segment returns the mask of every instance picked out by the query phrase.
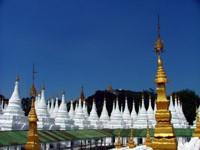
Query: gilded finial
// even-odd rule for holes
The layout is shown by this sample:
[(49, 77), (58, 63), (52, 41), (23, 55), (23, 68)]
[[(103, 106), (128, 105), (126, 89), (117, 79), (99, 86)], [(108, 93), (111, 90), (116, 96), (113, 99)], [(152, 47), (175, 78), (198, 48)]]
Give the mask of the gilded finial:
[(73, 98), (71, 96), (71, 101), (73, 101)]
[(115, 101), (117, 100), (113, 100), (113, 103), (117, 102)]
[(58, 97), (58, 93), (57, 92), (56, 97)]
[(45, 87), (43, 82), (42, 89), (43, 90), (45, 90)]
[(142, 94), (142, 99), (144, 99), (144, 91)]
[(39, 89), (38, 94), (41, 94), (41, 91)]
[(149, 94), (149, 99), (151, 99), (151, 94)]
[(174, 93), (170, 92), (170, 96), (174, 95), (172, 94)]
[(104, 95), (104, 101), (106, 101), (106, 97)]
[(137, 147), (136, 146), (133, 139), (133, 128), (131, 126), (131, 134), (130, 139), (127, 145), (129, 148), (129, 149), (133, 148)]
[(177, 93), (175, 93), (175, 99), (177, 99)]
[(116, 97), (116, 101), (118, 101), (118, 94)]
[(93, 103), (96, 103), (96, 101), (94, 97), (93, 98)]
[(163, 41), (161, 41), (160, 36), (160, 27), (159, 26), (160, 22), (159, 17), (159, 13), (158, 15), (158, 29), (157, 27), (158, 33), (158, 37), (156, 42), (155, 43), (155, 49), (156, 53), (159, 53), (160, 51), (163, 52), (164, 50), (164, 48)]
[(109, 87), (108, 87), (107, 91), (112, 91), (113, 90), (111, 84), (112, 83), (109, 83)]
[(54, 96), (52, 96), (52, 99), (54, 99)]
[(152, 147), (152, 144), (149, 131), (149, 123), (147, 119), (147, 132), (145, 141), (146, 142), (142, 143), (148, 147)]
[(83, 90), (83, 85), (82, 88), (81, 93), (79, 97), (80, 97), (82, 101), (86, 99), (85, 98)]
[(49, 96), (48, 101), (50, 101), (50, 97)]
[(135, 103), (135, 99), (133, 97), (133, 103)]
[(127, 94), (125, 97), (125, 100), (127, 100)]
[(63, 96), (65, 93), (64, 89), (62, 92)]
[(19, 81), (19, 73), (17, 73), (16, 80), (17, 81)]
[(120, 138), (120, 130), (119, 128), (118, 137), (118, 141), (115, 147), (115, 148), (119, 149), (123, 147), (122, 146)]

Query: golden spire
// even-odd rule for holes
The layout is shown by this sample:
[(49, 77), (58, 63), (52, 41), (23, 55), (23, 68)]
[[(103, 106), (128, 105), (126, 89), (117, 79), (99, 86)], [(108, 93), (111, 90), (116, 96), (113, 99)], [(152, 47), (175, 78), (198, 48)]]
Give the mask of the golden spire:
[(142, 99), (144, 99), (144, 92), (142, 92)]
[(43, 81), (42, 90), (45, 90), (44, 82)]
[(169, 108), (169, 100), (167, 100), (165, 85), (165, 83), (168, 83), (168, 81), (162, 65), (162, 61), (161, 59), (160, 52), (163, 52), (163, 44), (160, 39), (160, 29), (158, 25), (158, 39), (156, 43), (155, 44), (156, 53), (158, 53), (158, 68), (155, 80), (155, 82), (153, 83), (157, 84), (157, 89), (156, 87), (157, 93), (157, 97), (156, 104), (157, 108), (156, 115), (155, 115), (157, 123), (154, 130), (154, 135), (152, 145), (153, 150), (177, 150), (177, 139), (175, 134), (174, 133), (174, 129), (172, 124), (171, 123), (171, 113), (168, 108)]
[(125, 100), (127, 100), (127, 94), (125, 97)]
[(38, 94), (41, 94), (41, 91), (39, 89)]
[(159, 23), (160, 25), (159, 17), (159, 13), (158, 16), (158, 29), (157, 27), (158, 33), (158, 37), (156, 42), (155, 43), (155, 49), (156, 53), (159, 53), (160, 51), (163, 52), (164, 50), (163, 42), (161, 41), (160, 36), (160, 30)]
[(29, 129), (28, 133), (27, 138), (28, 139), (26, 144), (25, 147), (26, 150), (37, 150), (41, 149), (41, 145), (39, 141), (39, 136), (37, 130), (37, 122), (38, 120), (35, 108), (35, 103), (34, 105), (35, 99), (34, 94), (35, 96), (36, 92), (34, 85), (34, 74), (35, 72), (33, 67), (33, 78), (32, 87), (30, 91), (30, 93), (32, 97), (31, 109), (29, 115), (28, 122), (29, 120)]
[(170, 96), (174, 95), (172, 94), (174, 93), (170, 92)]
[(116, 101), (118, 101), (118, 94), (116, 97)]
[(19, 81), (19, 74), (17, 74), (16, 81)]
[(192, 137), (199, 137), (200, 139), (200, 121), (199, 120), (198, 109), (196, 105), (196, 127), (194, 133), (193, 132)]
[(149, 95), (149, 99), (151, 99), (151, 92)]
[(63, 89), (62, 94), (65, 95), (65, 91)]
[(54, 99), (54, 96), (52, 96), (52, 99)]
[(127, 145), (129, 148), (135, 148), (136, 146), (133, 139), (133, 128), (131, 126), (131, 135), (129, 141)]
[(93, 103), (96, 103), (96, 101), (94, 97), (93, 98)]
[(106, 97), (104, 95), (104, 101), (106, 101)]
[(152, 147), (152, 142), (151, 141), (149, 129), (149, 124), (147, 120), (147, 132), (145, 142), (142, 144), (145, 145), (148, 147)]
[(56, 97), (58, 97), (58, 93), (57, 92)]
[(83, 90), (83, 85), (82, 88), (80, 96), (81, 100), (84, 101), (85, 99), (84, 93)]
[(118, 141), (115, 147), (115, 148), (119, 149), (123, 147), (122, 146), (120, 138), (120, 130), (119, 128), (118, 137)]
[(113, 90), (111, 84), (112, 83), (109, 83), (109, 87), (108, 87), (107, 91), (112, 91)]
[(71, 101), (73, 101), (73, 98), (71, 96)]

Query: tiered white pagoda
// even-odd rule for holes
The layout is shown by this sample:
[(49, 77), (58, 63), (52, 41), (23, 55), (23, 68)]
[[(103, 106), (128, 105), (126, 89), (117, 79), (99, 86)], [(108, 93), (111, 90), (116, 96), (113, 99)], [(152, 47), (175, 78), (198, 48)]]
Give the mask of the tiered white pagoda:
[(132, 108), (131, 117), (133, 120), (133, 124), (135, 120), (136, 122), (137, 117), (137, 114), (135, 108), (135, 100), (133, 98), (133, 103)]
[(36, 111), (38, 119), (37, 126), (38, 124), (37, 128), (38, 126), (38, 130), (51, 130), (58, 129), (55, 127), (54, 120), (53, 118), (50, 118), (50, 116), (47, 110), (47, 107), (45, 99), (45, 88), (43, 84), (42, 89), (41, 98), (39, 102), (37, 103), (37, 107)]
[(64, 89), (62, 95), (62, 100), (57, 113), (55, 120), (55, 124), (59, 126), (60, 128), (60, 130), (65, 130), (74, 129), (74, 121), (71, 119), (70, 118), (68, 114), (68, 113), (65, 100), (65, 94)]
[(131, 128), (131, 127), (133, 123), (133, 118), (132, 120), (131, 115), (128, 107), (127, 96), (125, 98), (125, 108), (123, 113), (123, 117), (122, 115), (124, 122), (125, 120), (126, 126), (127, 128)]
[(79, 103), (77, 107), (76, 105), (77, 108), (75, 110), (75, 115), (73, 119), (74, 119), (74, 124), (80, 128), (78, 129), (88, 129), (92, 126), (90, 126), (90, 121), (88, 121), (84, 114), (81, 102), (84, 98), (85, 100), (83, 92), (83, 87), (81, 93), (82, 94), (80, 94), (78, 102)]
[(12, 94), (11, 98), (10, 96), (8, 107), (5, 109), (4, 107), (4, 113), (1, 115), (0, 120), (0, 124), (1, 130), (5, 131), (6, 130), (27, 130), (28, 128), (28, 123), (27, 119), (28, 119), (24, 114), (24, 112), (21, 107), (21, 101), (19, 89), (19, 78), (17, 75), (16, 79), (14, 91)]
[(151, 96), (150, 94), (149, 97), (149, 106), (147, 112), (148, 116), (148, 120), (152, 125), (153, 129), (155, 127), (156, 123), (155, 115), (154, 114), (154, 110), (152, 109)]
[[(175, 108), (173, 104), (173, 97), (171, 92), (170, 97), (170, 102), (169, 109), (171, 112), (171, 123), (173, 124), (174, 128), (182, 128), (181, 124), (180, 123), (181, 119), (180, 121), (179, 118)], [(176, 101), (175, 102), (176, 104)]]
[[(147, 127), (147, 123), (146, 123), (148, 119), (147, 111), (146, 111), (144, 103), (144, 95), (142, 95), (142, 105), (140, 110), (139, 111), (137, 119), (134, 123), (133, 126), (133, 128), (136, 128), (141, 129), (139, 128), (143, 129), (146, 129)], [(151, 128), (151, 123), (150, 126)]]
[(55, 106), (52, 113), (51, 112), (51, 117), (54, 118), (56, 117), (59, 107), (58, 104), (58, 94), (56, 94), (56, 99)]
[(107, 125), (110, 120), (110, 118), (108, 114), (108, 112), (106, 106), (106, 97), (104, 97), (103, 109), (101, 113), (100, 120), (100, 122), (101, 120), (103, 124), (103, 128), (107, 128)]
[(75, 115), (75, 113), (73, 105), (73, 98), (71, 98), (71, 100), (70, 104), (71, 102), (70, 106), (69, 115), (71, 119), (73, 119)]
[(97, 112), (96, 106), (96, 102), (94, 98), (93, 97), (92, 111), (91, 109), (90, 116), (88, 118), (89, 122), (90, 120), (91, 128), (95, 129), (99, 129), (103, 127), (103, 125), (101, 121), (99, 119)]
[(189, 127), (189, 123), (187, 121), (183, 112), (182, 105), (180, 101), (180, 98), (178, 98), (178, 107), (180, 115), (181, 122), (182, 128), (188, 128)]
[(108, 124), (108, 128), (113, 129), (126, 128), (126, 123), (124, 121), (120, 111), (119, 108), (118, 96), (117, 95), (116, 102), (116, 106), (113, 116), (110, 117), (110, 122)]

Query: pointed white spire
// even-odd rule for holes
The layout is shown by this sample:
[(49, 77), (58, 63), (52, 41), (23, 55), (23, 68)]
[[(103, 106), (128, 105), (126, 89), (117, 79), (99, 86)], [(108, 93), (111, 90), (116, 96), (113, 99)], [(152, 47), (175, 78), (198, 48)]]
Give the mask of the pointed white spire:
[(50, 111), (50, 98), (48, 98), (48, 102), (47, 109), (49, 113)]
[(88, 118), (89, 116), (87, 108), (86, 102), (87, 101), (83, 100), (83, 109), (85, 117)]
[(153, 109), (152, 108), (151, 99), (151, 95), (149, 95), (149, 106), (147, 111), (148, 117), (149, 122), (151, 122), (153, 126), (154, 127), (156, 123), (156, 121)]
[(132, 108), (131, 117), (133, 120), (133, 124), (134, 122), (137, 118), (137, 114), (135, 108), (135, 100), (133, 98), (133, 103)]
[(126, 125), (128, 128), (132, 128), (131, 127), (133, 123), (133, 120), (132, 120), (130, 112), (128, 107), (128, 103), (127, 96), (125, 98), (125, 108), (123, 114), (123, 119), (126, 123)]
[(55, 118), (57, 114), (59, 108), (58, 105), (58, 94), (56, 94), (56, 100), (54, 109), (52, 115), (50, 116)]
[(60, 130), (62, 130), (73, 129), (74, 121), (69, 118), (71, 117), (69, 117), (66, 105), (65, 98), (65, 94), (64, 89), (62, 95), (62, 100), (57, 113), (56, 116), (55, 120), (55, 124), (60, 126)]
[(121, 114), (123, 117), (123, 103), (121, 103)]
[[(148, 119), (147, 111), (146, 111), (144, 103), (144, 96), (142, 93), (142, 106), (138, 114), (137, 120), (135, 122), (133, 126), (133, 128), (147, 128), (147, 124), (146, 123)], [(151, 125), (150, 126), (151, 128)]]
[(173, 104), (173, 97), (171, 92), (170, 97), (170, 102), (169, 109), (171, 112), (171, 123), (173, 124), (174, 128), (181, 128), (180, 121), (177, 113), (175, 108)]
[(113, 105), (111, 114), (110, 118), (112, 118), (114, 116), (115, 108), (115, 100), (113, 100)]
[(51, 101), (51, 105), (50, 109), (49, 114), (52, 115), (54, 108), (54, 97), (53, 95)]
[(75, 114), (73, 106), (73, 98), (71, 98), (71, 103), (69, 113), (70, 118), (73, 119), (75, 115)]
[(26, 130), (28, 129), (27, 118), (24, 114), (24, 112), (21, 107), (21, 101), (19, 87), (19, 77), (17, 76), (16, 78), (14, 90), (9, 100), (9, 102), (7, 106), (7, 109), (5, 103), (4, 106), (3, 115), (1, 115), (0, 120), (1, 131), (2, 130)]
[(109, 121), (110, 120), (106, 106), (106, 97), (104, 97), (103, 109), (101, 113), (100, 120), (101, 121), (102, 121), (104, 128), (106, 128)]
[(119, 129), (120, 128), (125, 128), (126, 127), (126, 123), (124, 121), (120, 111), (119, 108), (118, 95), (116, 98), (116, 106), (113, 116), (111, 116), (110, 121), (108, 125), (108, 127), (114, 129), (115, 128)]

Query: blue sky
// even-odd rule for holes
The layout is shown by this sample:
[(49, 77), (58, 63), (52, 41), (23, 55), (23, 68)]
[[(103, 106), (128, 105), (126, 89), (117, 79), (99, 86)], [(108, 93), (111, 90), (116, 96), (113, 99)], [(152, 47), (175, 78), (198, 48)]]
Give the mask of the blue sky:
[(44, 80), (46, 91), (46, 97), (61, 93), (64, 88), (68, 99), (72, 96), (76, 99), (79, 95), (83, 84), (86, 97), (92, 94), (97, 90), (103, 90), (107, 88), (110, 81), (114, 89), (122, 88), (126, 90), (141, 91), (144, 89), (155, 88), (154, 81), (157, 68), (157, 54), (153, 53), (154, 47), (154, 43), (157, 39), (157, 12), (160, 16), (161, 38), (164, 42), (165, 53), (161, 55), (163, 62), (163, 66), (168, 77), (169, 83), (166, 87), (167, 93), (187, 88), (194, 90), (200, 96), (200, 58), (200, 0), (184, 0), (180, 1), (164, 0), (156, 0), (152, 1), (146, 0), (141, 1), (133, 0), (122, 1), (116, 0), (103, 0), (99, 1), (95, 0), (71, 0), (66, 1), (60, 0), (56, 1), (52, 0), (23, 0), (19, 1), (9, 0), (2, 0), (0, 4), (0, 67), (1, 71), (0, 76), (0, 92), (8, 98), (12, 95), (16, 75), (19, 71), (21, 97), (26, 97), (31, 86), (32, 68), (33, 61), (35, 63), (36, 75), (36, 86), (38, 91), (41, 87)]

